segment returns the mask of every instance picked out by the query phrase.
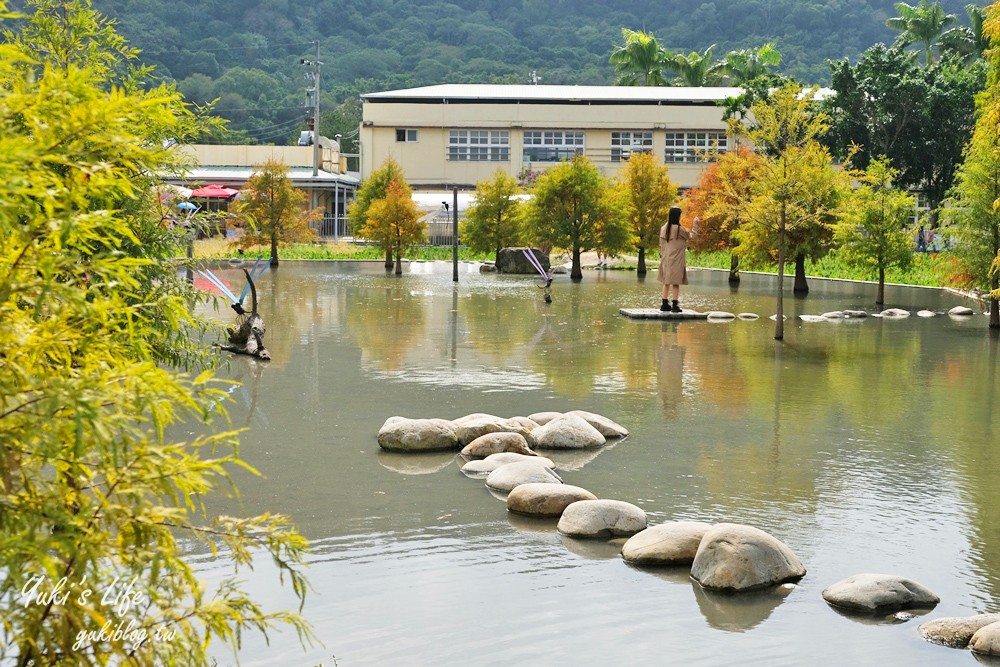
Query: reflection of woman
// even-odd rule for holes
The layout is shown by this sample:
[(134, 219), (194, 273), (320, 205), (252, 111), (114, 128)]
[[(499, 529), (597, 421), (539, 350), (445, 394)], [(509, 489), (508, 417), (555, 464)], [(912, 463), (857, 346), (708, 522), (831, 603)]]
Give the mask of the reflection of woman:
[(661, 311), (681, 312), (678, 302), (680, 285), (688, 285), (686, 270), (686, 254), (687, 241), (690, 237), (689, 232), (680, 225), (681, 210), (677, 207), (671, 207), (668, 217), (668, 222), (661, 228), (659, 236), (660, 263), (658, 274), (658, 280), (662, 283), (661, 300)]
[(660, 398), (665, 412), (668, 416), (675, 416), (677, 412), (677, 407), (683, 397), (683, 381), (685, 348), (678, 344), (677, 331), (664, 331), (661, 336), (661, 344), (657, 352), (658, 369), (657, 381)]

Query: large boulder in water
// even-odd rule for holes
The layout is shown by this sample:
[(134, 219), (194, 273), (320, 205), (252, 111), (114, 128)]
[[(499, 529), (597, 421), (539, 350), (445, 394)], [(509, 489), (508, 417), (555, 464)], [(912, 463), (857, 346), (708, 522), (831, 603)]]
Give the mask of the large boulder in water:
[(935, 606), (940, 600), (938, 596), (917, 582), (894, 575), (863, 573), (849, 577), (828, 587), (822, 591), (822, 596), (830, 605), (851, 611), (869, 613), (894, 611), (915, 608), (927, 608)]
[(971, 639), (981, 628), (996, 623), (1000, 623), (1000, 613), (988, 613), (965, 617), (946, 617), (932, 620), (920, 625), (918, 629), (920, 634), (924, 639), (934, 643), (955, 648), (967, 648)]
[(623, 438), (629, 434), (628, 429), (608, 418), (598, 414), (581, 410), (573, 410), (565, 414), (576, 415), (582, 418), (602, 434), (606, 438)]
[(501, 249), (497, 258), (496, 266), (500, 273), (538, 275), (537, 269), (525, 255), (524, 250), (531, 251), (544, 270), (548, 271), (550, 267), (549, 256), (539, 250), (519, 247)]
[(496, 491), (503, 492), (509, 492), (519, 485), (529, 483), (562, 483), (561, 479), (554, 471), (538, 462), (529, 460), (503, 465), (490, 472), (486, 479), (486, 486)]
[(996, 622), (981, 628), (973, 635), (969, 643), (969, 648), (973, 653), (992, 656), (1000, 656), (1000, 622)]
[(692, 563), (703, 538), (712, 525), (704, 522), (688, 521), (676, 521), (649, 527), (634, 535), (623, 545), (622, 552), (623, 559), (636, 565), (688, 565)]
[(529, 456), (512, 452), (503, 452), (490, 455), (483, 459), (472, 460), (466, 463), (462, 468), (462, 472), (471, 475), (487, 474), (504, 465), (524, 461), (535, 462), (549, 468), (556, 468), (555, 464), (551, 459), (535, 455)]
[(387, 419), (378, 433), (377, 440), (381, 448), (392, 451), (431, 451), (453, 449), (459, 447), (459, 440), (453, 423), (443, 419), (412, 419), (398, 416), (394, 416)]
[(788, 546), (764, 531), (750, 526), (728, 523), (715, 524), (704, 536), (692, 564), (691, 576), (704, 587), (713, 590), (736, 592), (756, 589), (785, 582), (796, 581), (805, 575), (806, 571), (800, 560)]
[(606, 442), (606, 438), (599, 431), (578, 415), (572, 414), (563, 414), (540, 426), (532, 432), (535, 447), (540, 448), (563, 449), (576, 449), (603, 446)]
[(549, 483), (529, 483), (519, 485), (511, 491), (507, 498), (508, 511), (520, 514), (539, 517), (559, 517), (568, 505), (582, 500), (597, 500), (596, 496), (583, 488), (567, 484)]
[(532, 443), (531, 430), (517, 419), (512, 420), (487, 414), (477, 413), (452, 420), (459, 442), (464, 446), (469, 444), (478, 438), (489, 433), (505, 432), (518, 433), (524, 437), (530, 447)]
[(479, 457), (483, 458), (493, 454), (504, 452), (512, 452), (530, 456), (536, 455), (529, 447), (527, 441), (523, 435), (519, 433), (504, 431), (500, 431), (485, 434), (476, 438), (461, 450), (462, 455), (470, 457)]
[(571, 537), (594, 538), (604, 538), (624, 536), (631, 536), (645, 529), (647, 525), (646, 514), (642, 509), (630, 503), (616, 500), (599, 499), (597, 500), (582, 500), (568, 505), (563, 512), (557, 526), (558, 532)]

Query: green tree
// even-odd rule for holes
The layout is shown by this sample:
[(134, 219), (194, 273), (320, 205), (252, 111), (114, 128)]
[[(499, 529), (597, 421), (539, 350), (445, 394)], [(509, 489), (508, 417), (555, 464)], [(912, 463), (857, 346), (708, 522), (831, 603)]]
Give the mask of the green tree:
[(886, 26), (898, 32), (896, 44), (904, 48), (915, 44), (921, 46), (925, 65), (929, 65), (935, 60), (934, 51), (941, 52), (941, 38), (951, 25), (957, 22), (957, 16), (947, 13), (936, 0), (933, 4), (920, 0), (918, 5), (910, 5), (905, 2), (898, 2), (893, 6), (899, 15), (886, 20)]
[(662, 86), (667, 84), (663, 73), (672, 55), (665, 51), (656, 38), (650, 33), (622, 28), (623, 44), (615, 46), (609, 59), (617, 75), (616, 85), (631, 86)]
[[(0, 630), (0, 663), (21, 665), (210, 664), (209, 641), (219, 638), (236, 646), (242, 631), (287, 622), (308, 633), (298, 613), (264, 611), (230, 578), (208, 591), (184, 558), (190, 547), (180, 540), (201, 540), (227, 554), (239, 572), (261, 548), (291, 580), (297, 596), (304, 597), (306, 584), (299, 571), (306, 542), (277, 514), (243, 519), (209, 516), (202, 499), (220, 487), (228, 487), (231, 468), (248, 468), (235, 454), (236, 433), (215, 428), (186, 442), (168, 439), (169, 425), (221, 417), (222, 392), (209, 370), (196, 375), (173, 368), (171, 360), (210, 361), (196, 335), (206, 325), (192, 315), (192, 294), (170, 261), (179, 245), (161, 226), (148, 182), (179, 165), (160, 135), (185, 139), (194, 123), (179, 96), (166, 86), (140, 92), (119, 85), (134, 70), (125, 51), (109, 58), (100, 47), (102, 18), (85, 2), (37, 1), (28, 24), (63, 26), (53, 37), (78, 39), (81, 52), (102, 54), (92, 64), (76, 58), (70, 41), (58, 58), (14, 38), (0, 48), (0, 240), (0, 599), (4, 600)], [(101, 639), (101, 628), (129, 628), (133, 640), (146, 636), (145, 643)], [(112, 599), (132, 584), (131, 607)]]
[[(1000, 104), (1000, 55), (990, 53), (987, 86), (977, 99), (977, 118), (972, 138), (966, 149), (965, 158), (959, 169), (953, 193), (952, 205), (945, 210), (945, 216), (954, 225), (948, 230), (954, 234), (961, 272), (956, 278), (962, 286), (989, 292), (989, 329), (1000, 329), (1000, 235)], [(996, 26), (1000, 17), (1000, 8), (995, 3), (987, 8), (986, 28), (991, 39), (1000, 38), (1000, 29)]]
[[(385, 161), (381, 167), (370, 174), (360, 186), (353, 201), (348, 208), (348, 217), (357, 235), (365, 236), (359, 231), (368, 224), (368, 209), (374, 201), (385, 198), (390, 183), (393, 179), (405, 182), (404, 174), (401, 166), (395, 161), (390, 159)], [(391, 239), (386, 233), (377, 237), (369, 237), (379, 241), (386, 254), (385, 261), (386, 270), (393, 268), (392, 244)]]
[(725, 80), (725, 62), (713, 61), (713, 52), (716, 45), (712, 44), (702, 53), (693, 51), (687, 55), (675, 54), (669, 57), (667, 68), (677, 73), (677, 80), (681, 85), (695, 87), (720, 85)]
[(242, 247), (270, 244), (270, 267), (279, 266), (278, 244), (294, 243), (312, 240), (316, 235), (310, 224), (322, 217), (322, 209), (306, 210), (307, 197), (306, 193), (293, 187), (288, 175), (289, 169), (283, 163), (271, 160), (257, 167), (247, 181), (234, 207), (233, 214), (248, 226), (242, 238), (236, 241)]
[(679, 187), (670, 179), (667, 167), (658, 163), (657, 159), (650, 153), (640, 153), (631, 157), (620, 174), (620, 185), (625, 194), (625, 213), (629, 224), (632, 240), (638, 252), (638, 276), (645, 276), (647, 272), (645, 257), (647, 249), (658, 247), (659, 230), (666, 221), (670, 207), (676, 202)]
[(517, 180), (498, 169), (491, 180), (484, 180), (477, 184), (475, 204), (466, 211), (460, 234), (464, 245), (477, 252), (495, 252), (495, 262), (499, 262), (500, 249), (521, 243), (521, 232), (519, 224), (521, 201), (517, 196), (520, 191)]
[(940, 41), (944, 51), (957, 53), (967, 64), (983, 57), (990, 45), (984, 29), (984, 25), (986, 14), (985, 9), (975, 4), (970, 4), (965, 7), (970, 22), (970, 26), (957, 26), (949, 29), (941, 35)]
[(699, 219), (697, 232), (689, 242), (689, 247), (698, 250), (724, 250), (731, 253), (729, 284), (736, 285), (740, 282), (739, 269), (739, 257), (734, 251), (739, 242), (735, 233), (747, 219), (747, 208), (754, 195), (754, 179), (763, 157), (759, 154), (743, 146), (737, 146), (735, 150), (720, 152), (715, 161), (700, 173), (696, 186), (687, 192), (683, 207), (689, 217)]
[(426, 239), (426, 224), (420, 220), (420, 215), (412, 198), (412, 190), (403, 180), (394, 179), (389, 182), (384, 198), (373, 201), (369, 207), (366, 225), (359, 231), (363, 237), (375, 239), (389, 244), (396, 257), (395, 271), (397, 275), (402, 273), (402, 254), (414, 245)]
[(830, 233), (831, 213), (835, 206), (838, 191), (846, 186), (847, 174), (834, 168), (830, 154), (819, 143), (818, 139), (827, 130), (826, 117), (812, 108), (815, 89), (805, 90), (794, 84), (789, 84), (774, 93), (771, 103), (759, 103), (750, 108), (756, 123), (745, 129), (731, 120), (733, 135), (743, 130), (764, 158), (754, 180), (754, 197), (748, 206), (747, 221), (736, 233), (739, 243), (736, 251), (741, 256), (767, 257), (776, 260), (778, 266), (775, 340), (783, 340), (784, 266), (789, 255), (797, 259), (819, 252)]
[(890, 48), (878, 45), (866, 51), (854, 67), (846, 59), (832, 64), (834, 96), (824, 101), (823, 107), (830, 117), (831, 130), (823, 140), (839, 159), (844, 159), (849, 151), (858, 149), (854, 161), (863, 170), (876, 156), (885, 156), (899, 173), (895, 181), (900, 187), (925, 192), (931, 209), (931, 225), (936, 226), (937, 212), (954, 180), (954, 174), (974, 125), (975, 93), (983, 87), (985, 68), (981, 61), (966, 67), (950, 57), (928, 67), (919, 67), (913, 56), (897, 46)]
[(577, 156), (571, 161), (561, 163), (540, 176), (531, 190), (532, 197), (525, 210), (525, 232), (529, 241), (567, 249), (572, 253), (571, 280), (582, 280), (580, 253), (598, 247), (610, 253), (618, 252), (627, 246), (629, 235), (628, 222), (610, 183), (586, 156)]
[(916, 204), (914, 196), (895, 187), (893, 180), (896, 173), (885, 158), (877, 158), (870, 163), (866, 171), (857, 175), (862, 185), (845, 198), (840, 220), (835, 227), (835, 243), (838, 247), (837, 254), (850, 265), (869, 268), (877, 274), (878, 282), (876, 305), (884, 304), (885, 269), (896, 265), (906, 270), (913, 261), (913, 231), (908, 224)]
[(728, 52), (724, 57), (724, 67), (729, 85), (741, 86), (760, 78), (766, 78), (774, 74), (774, 69), (780, 65), (783, 56), (772, 41), (760, 47), (739, 50)]

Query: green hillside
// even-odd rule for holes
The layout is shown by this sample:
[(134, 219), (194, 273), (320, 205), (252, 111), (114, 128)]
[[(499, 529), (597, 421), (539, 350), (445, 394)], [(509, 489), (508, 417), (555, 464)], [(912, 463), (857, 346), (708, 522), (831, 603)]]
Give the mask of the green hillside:
[[(306, 81), (301, 58), (312, 58), (318, 41), (322, 72), (322, 104), (327, 111), (363, 92), (442, 83), (487, 82), (527, 83), (533, 71), (544, 84), (611, 84), (614, 77), (607, 60), (624, 27), (652, 32), (667, 49), (686, 52), (717, 44), (716, 54), (775, 42), (783, 57), (782, 72), (807, 83), (828, 83), (830, 75), (827, 59), (854, 58), (876, 42), (890, 43), (896, 35), (885, 26), (886, 19), (896, 15), (892, 0), (620, 0), (610, 3), (585, 0), (316, 0), (306, 3), (271, 0), (93, 0), (94, 8), (118, 20), (120, 30), (164, 78), (175, 80), (188, 98), (199, 103), (218, 98), (217, 110), (252, 141), (284, 143), (303, 127)], [(942, 6), (967, 24), (963, 1), (942, 0)]]

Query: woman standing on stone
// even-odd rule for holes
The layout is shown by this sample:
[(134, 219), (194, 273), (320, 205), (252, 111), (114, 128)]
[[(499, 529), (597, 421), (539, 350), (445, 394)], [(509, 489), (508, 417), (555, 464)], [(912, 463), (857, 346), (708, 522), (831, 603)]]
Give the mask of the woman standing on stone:
[(678, 303), (680, 285), (688, 285), (686, 270), (686, 256), (687, 241), (690, 237), (690, 233), (680, 225), (681, 209), (677, 207), (671, 207), (668, 216), (668, 222), (660, 229), (659, 240), (660, 262), (658, 274), (658, 279), (662, 284), (661, 296), (662, 300), (660, 310), (678, 313), (683, 312)]

